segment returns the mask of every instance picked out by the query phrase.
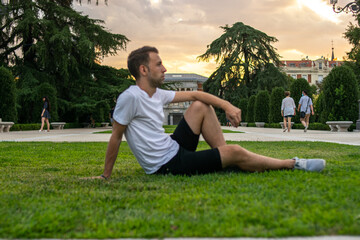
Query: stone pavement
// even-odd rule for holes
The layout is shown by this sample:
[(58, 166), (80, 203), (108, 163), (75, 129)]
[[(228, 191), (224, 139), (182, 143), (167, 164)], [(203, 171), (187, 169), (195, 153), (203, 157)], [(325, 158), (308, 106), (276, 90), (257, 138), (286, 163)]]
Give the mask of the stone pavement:
[[(360, 132), (338, 132), (322, 131), (308, 130), (306, 133), (302, 130), (293, 129), (291, 132), (282, 132), (282, 130), (277, 128), (240, 127), (236, 128), (230, 127), (222, 127), (225, 129), (242, 132), (244, 133), (225, 133), (224, 135), (226, 140), (233, 141), (294, 141), (327, 142), (360, 146)], [(75, 129), (53, 130), (49, 132), (27, 131), (19, 131), (3, 133), (0, 133), (0, 142), (4, 141), (23, 142), (41, 141), (58, 142), (108, 142), (111, 134), (93, 134), (96, 132), (111, 130), (111, 126), (107, 128), (87, 128)]]

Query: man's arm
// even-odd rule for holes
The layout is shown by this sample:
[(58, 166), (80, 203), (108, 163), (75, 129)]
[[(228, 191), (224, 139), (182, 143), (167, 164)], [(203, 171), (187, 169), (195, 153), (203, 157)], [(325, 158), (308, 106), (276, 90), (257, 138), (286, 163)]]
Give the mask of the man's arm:
[(314, 112), (313, 105), (310, 105), (310, 107), (312, 115), (314, 115)]
[(200, 101), (206, 104), (211, 105), (215, 107), (223, 109), (225, 111), (227, 119), (230, 120), (231, 124), (236, 127), (238, 126), (241, 121), (241, 110), (238, 108), (234, 106), (229, 102), (219, 98), (215, 96), (205, 92), (197, 91), (185, 91), (183, 92), (176, 92), (173, 100), (172, 103), (190, 101)]
[(113, 131), (111, 137), (109, 141), (105, 159), (105, 165), (103, 174), (101, 176), (91, 177), (94, 179), (98, 178), (101, 179), (103, 178), (108, 179), (111, 175), (118, 153), (119, 149), (122, 139), (122, 137), (125, 131), (127, 126), (126, 125), (122, 125), (114, 121), (113, 124)]

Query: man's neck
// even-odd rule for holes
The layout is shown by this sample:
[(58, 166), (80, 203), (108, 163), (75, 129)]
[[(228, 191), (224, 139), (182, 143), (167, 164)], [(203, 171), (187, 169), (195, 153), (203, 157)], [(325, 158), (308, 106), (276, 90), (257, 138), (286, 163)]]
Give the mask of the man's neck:
[(156, 88), (152, 87), (148, 82), (149, 81), (141, 80), (136, 80), (136, 84), (137, 86), (148, 94), (150, 98), (153, 96), (156, 91)]

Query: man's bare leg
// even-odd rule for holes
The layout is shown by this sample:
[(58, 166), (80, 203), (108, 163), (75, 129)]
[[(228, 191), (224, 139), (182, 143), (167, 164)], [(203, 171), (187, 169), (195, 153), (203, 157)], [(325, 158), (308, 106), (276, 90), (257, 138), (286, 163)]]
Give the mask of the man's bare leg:
[(291, 128), (291, 117), (288, 117), (287, 121), (288, 119), (288, 132), (290, 132)]
[(220, 153), (223, 169), (229, 166), (236, 166), (243, 170), (252, 172), (256, 171), (261, 172), (267, 170), (290, 169), (294, 169), (295, 160), (290, 159), (286, 160), (282, 160), (264, 156), (249, 151), (243, 148), (238, 145), (228, 145), (224, 146), (221, 146), (218, 148)]
[(201, 134), (205, 140), (210, 146), (211, 148), (215, 148), (226, 145), (226, 143), (222, 131), (221, 127), (213, 107), (203, 103), (199, 101), (194, 101), (190, 106), (185, 113), (184, 117), (189, 126), (192, 130), (194, 134)]
[[(202, 134), (207, 143), (213, 148), (218, 148), (219, 150), (223, 168), (230, 166), (236, 166), (243, 170), (250, 171), (256, 171), (261, 172), (267, 170), (289, 169), (293, 169), (296, 161), (293, 159), (282, 160), (264, 156), (251, 152), (237, 145), (226, 145), (226, 143), (221, 128), (214, 110), (212, 107), (196, 100), (191, 105), (185, 113), (185, 119), (192, 130), (194, 134)], [(307, 170), (314, 171), (312, 168), (315, 165), (319, 165), (318, 159), (310, 159), (312, 162), (309, 167), (299, 166), (303, 170)], [(325, 160), (320, 159), (322, 166), (316, 166), (315, 171), (318, 171), (323, 169), (325, 165)]]

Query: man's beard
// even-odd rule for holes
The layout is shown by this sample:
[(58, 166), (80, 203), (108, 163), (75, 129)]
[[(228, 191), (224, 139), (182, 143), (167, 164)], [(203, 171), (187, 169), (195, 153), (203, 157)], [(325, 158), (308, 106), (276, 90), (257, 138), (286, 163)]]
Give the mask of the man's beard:
[(161, 79), (157, 79), (149, 77), (151, 78), (149, 80), (151, 87), (158, 88), (162, 85), (162, 81)]

